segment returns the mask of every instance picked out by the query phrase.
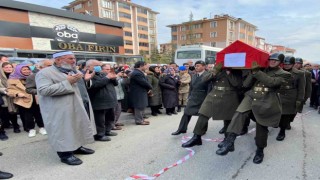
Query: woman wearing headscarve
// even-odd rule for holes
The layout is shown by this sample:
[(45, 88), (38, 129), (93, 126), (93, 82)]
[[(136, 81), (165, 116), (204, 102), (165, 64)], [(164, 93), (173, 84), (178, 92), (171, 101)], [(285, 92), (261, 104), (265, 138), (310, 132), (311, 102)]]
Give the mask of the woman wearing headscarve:
[(159, 83), (160, 71), (160, 67), (156, 66), (151, 66), (150, 68), (149, 66), (149, 71), (147, 71), (147, 78), (149, 82), (152, 86), (152, 96), (149, 96), (148, 101), (150, 103), (148, 103), (151, 109), (151, 113), (153, 116), (157, 116), (157, 114), (161, 114), (163, 113), (159, 110), (162, 105), (161, 91)]
[(8, 125), (10, 121), (13, 126), (14, 132), (16, 133), (20, 133), (19, 124), (18, 126), (17, 119), (17, 108), (14, 104), (13, 102), (13, 98), (8, 96), (7, 83), (7, 78), (8, 80), (10, 74), (13, 72), (13, 65), (7, 62), (5, 62), (0, 65), (0, 92), (2, 100), (2, 103), (0, 113), (1, 119), (2, 121), (2, 125), (0, 125), (0, 140), (7, 140), (8, 138), (5, 133), (4, 128), (5, 123), (3, 122), (7, 122)]
[(33, 95), (27, 93), (26, 90), (25, 83), (26, 85), (26, 79), (31, 73), (31, 71), (28, 65), (24, 64), (20, 64), (15, 67), (15, 71), (9, 76), (8, 85), (8, 95), (14, 98), (14, 103), (19, 106), (18, 107), (20, 115), (24, 117), (26, 130), (29, 131), (29, 137), (33, 137), (36, 135), (34, 118), (39, 128), (39, 133), (45, 135), (46, 133), (40, 111), (39, 105), (37, 105), (35, 98)]
[(178, 74), (177, 76), (174, 69), (170, 67), (169, 69), (168, 67), (167, 75), (161, 78), (160, 77), (160, 82), (159, 82), (162, 89), (162, 97), (163, 105), (166, 109), (166, 114), (171, 116), (173, 114), (177, 114), (177, 111), (176, 113), (175, 109), (178, 105), (178, 90), (180, 82)]

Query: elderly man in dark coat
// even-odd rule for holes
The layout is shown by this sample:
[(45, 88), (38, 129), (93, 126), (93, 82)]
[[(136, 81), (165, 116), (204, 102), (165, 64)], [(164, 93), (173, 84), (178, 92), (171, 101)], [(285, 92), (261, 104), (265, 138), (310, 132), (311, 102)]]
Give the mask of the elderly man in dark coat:
[(206, 66), (204, 61), (197, 61), (195, 64), (195, 68), (196, 74), (193, 74), (191, 80), (188, 102), (184, 110), (184, 113), (180, 121), (180, 123), (177, 131), (172, 133), (172, 135), (178, 135), (182, 133), (186, 133), (188, 125), (192, 116), (198, 115), (199, 110), (204, 100), (207, 95), (209, 87), (211, 84), (210, 82), (202, 80), (204, 79), (202, 78), (206, 76), (210, 73), (204, 70)]
[(131, 104), (134, 109), (135, 123), (138, 125), (149, 125), (149, 122), (144, 120), (143, 116), (144, 112), (144, 110), (148, 105), (148, 94), (150, 94), (152, 89), (152, 87), (144, 73), (147, 67), (146, 63), (142, 61), (135, 62), (134, 69), (130, 76), (130, 88), (129, 97)]
[(262, 71), (256, 61), (252, 65), (252, 74), (249, 75), (243, 83), (243, 87), (252, 87), (251, 90), (247, 91), (244, 98), (234, 114), (227, 130), (228, 135), (224, 142), (216, 152), (219, 155), (225, 155), (229, 152), (234, 151), (234, 142), (238, 134), (240, 134), (246, 119), (250, 117), (256, 120), (256, 136), (255, 138), (257, 149), (253, 162), (257, 164), (262, 163), (264, 156), (263, 150), (267, 145), (268, 131), (268, 127), (278, 127), (282, 112), (281, 102), (277, 91), (279, 90), (280, 86), (292, 77), (291, 74), (281, 69), (280, 66), (284, 59), (284, 55), (282, 54), (276, 53), (269, 56), (269, 67)]
[(88, 89), (89, 96), (92, 103), (92, 107), (94, 112), (94, 116), (97, 130), (97, 134), (94, 137), (96, 141), (108, 141), (112, 140), (106, 136), (115, 136), (118, 134), (110, 131), (114, 126), (114, 109), (117, 104), (117, 100), (115, 88), (118, 84), (118, 82), (116, 79), (116, 74), (112, 73), (106, 74), (102, 72), (101, 62), (97, 60), (88, 60), (86, 63), (87, 70), (90, 72), (95, 72), (95, 74), (91, 80), (91, 83)]

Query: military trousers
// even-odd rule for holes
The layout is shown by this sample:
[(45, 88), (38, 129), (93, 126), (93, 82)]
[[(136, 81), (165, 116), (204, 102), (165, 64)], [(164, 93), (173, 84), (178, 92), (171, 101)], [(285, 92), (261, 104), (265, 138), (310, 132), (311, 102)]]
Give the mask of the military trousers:
[(208, 122), (210, 118), (200, 114), (198, 119), (196, 123), (196, 125), (193, 132), (196, 135), (200, 135), (200, 136), (204, 135), (207, 131), (208, 127)]
[(190, 115), (183, 114), (182, 119), (181, 117), (180, 123), (178, 129), (178, 131), (187, 131), (187, 128), (192, 116)]
[(279, 125), (280, 129), (286, 129), (286, 128), (290, 123), (291, 122), (293, 121), (296, 115), (297, 114), (285, 114), (284, 116), (284, 113), (281, 117)]
[(188, 97), (189, 93), (179, 93), (178, 100), (179, 98), (179, 106), (186, 106), (187, 104)]
[[(249, 117), (250, 118), (255, 119), (251, 110), (242, 113), (240, 112), (235, 112), (235, 113), (227, 130), (228, 133), (234, 133), (238, 135), (240, 134), (243, 127), (246, 123)], [(256, 135), (255, 139), (256, 145), (258, 148), (264, 148), (267, 146), (268, 132), (268, 127), (262, 125), (257, 122), (256, 123)]]

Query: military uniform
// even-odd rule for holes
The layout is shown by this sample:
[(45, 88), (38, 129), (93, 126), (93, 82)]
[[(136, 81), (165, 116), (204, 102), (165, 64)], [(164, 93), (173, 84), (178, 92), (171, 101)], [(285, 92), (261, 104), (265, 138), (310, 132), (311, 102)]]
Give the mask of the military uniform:
[[(292, 78), (287, 80), (280, 88), (279, 92), (282, 105), (282, 114), (279, 126), (280, 127), (280, 131), (276, 139), (281, 142), (285, 137), (285, 130), (291, 128), (290, 123), (291, 122), (293, 121), (295, 117), (297, 112), (302, 112), (303, 105), (305, 96), (305, 90), (306, 84), (305, 73), (302, 71), (298, 70), (295, 68), (290, 68), (292, 69), (285, 70), (290, 73), (291, 73), (292, 77)], [(294, 58), (290, 56), (289, 56), (285, 58), (285, 64), (293, 66), (295, 62)]]
[(279, 95), (277, 91), (280, 87), (286, 80), (291, 78), (291, 74), (285, 71), (280, 68), (268, 68), (263, 71), (259, 71), (254, 74), (248, 76), (244, 83), (244, 86), (249, 86), (253, 83), (252, 89), (245, 93), (245, 97), (237, 109), (228, 128), (227, 132), (238, 134), (240, 134), (245, 121), (249, 116), (253, 117), (256, 121), (256, 125), (257, 131), (255, 140), (258, 148), (263, 148), (267, 146), (268, 127), (278, 127), (280, 120), (282, 112), (282, 107)]
[(210, 73), (206, 71), (205, 70), (201, 76), (197, 74), (193, 74), (191, 78), (190, 89), (189, 93), (188, 102), (184, 110), (184, 114), (181, 119), (177, 133), (178, 132), (186, 132), (190, 120), (192, 116), (197, 115), (198, 115), (199, 110), (204, 100), (207, 95), (209, 87), (211, 84), (210, 82), (202, 80), (204, 76), (205, 77)]
[(187, 100), (190, 89), (191, 76), (187, 73), (183, 74), (181, 74), (180, 77), (180, 81), (181, 83), (179, 87), (179, 106), (183, 106), (187, 104)]
[(242, 85), (242, 81), (240, 75), (232, 73), (232, 72), (228, 75), (225, 69), (221, 71), (214, 76), (211, 72), (205, 79), (210, 79), (213, 83), (213, 88), (204, 101), (199, 111), (200, 115), (194, 130), (194, 134), (199, 135), (204, 135), (206, 132), (206, 125), (211, 116), (213, 120), (231, 120), (232, 116), (240, 103), (239, 95), (238, 90)]
[(308, 71), (304, 69), (299, 69), (303, 71), (304, 71), (305, 75), (306, 83), (305, 89), (305, 93), (304, 102), (306, 102), (308, 98), (312, 97), (311, 96), (312, 88), (312, 81), (311, 83), (312, 76), (311, 72)]

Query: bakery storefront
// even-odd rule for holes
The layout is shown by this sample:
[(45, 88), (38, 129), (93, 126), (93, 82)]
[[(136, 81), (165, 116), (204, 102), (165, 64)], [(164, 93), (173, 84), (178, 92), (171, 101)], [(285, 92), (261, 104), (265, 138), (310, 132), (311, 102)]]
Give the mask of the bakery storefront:
[(70, 50), (75, 52), (77, 59), (97, 59), (103, 61), (114, 61), (123, 63), (123, 59), (135, 56), (127, 56), (124, 54), (123, 27), (122, 23), (110, 20), (98, 18), (93, 16), (80, 14), (58, 9), (9, 0), (0, 0), (0, 53), (13, 57), (36, 58), (51, 58), (54, 52), (64, 50)]

